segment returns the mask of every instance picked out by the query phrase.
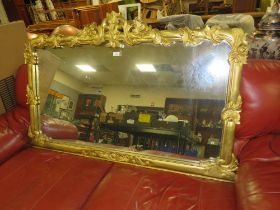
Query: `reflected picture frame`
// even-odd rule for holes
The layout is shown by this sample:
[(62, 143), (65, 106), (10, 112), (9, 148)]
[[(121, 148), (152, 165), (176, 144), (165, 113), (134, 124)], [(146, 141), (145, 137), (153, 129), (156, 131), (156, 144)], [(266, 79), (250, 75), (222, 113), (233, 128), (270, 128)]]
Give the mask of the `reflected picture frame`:
[(67, 110), (68, 108), (69, 101), (69, 97), (65, 95), (63, 95), (63, 97), (61, 99), (60, 109), (62, 109)]
[(70, 99), (68, 103), (68, 110), (73, 110), (74, 103), (73, 100)]

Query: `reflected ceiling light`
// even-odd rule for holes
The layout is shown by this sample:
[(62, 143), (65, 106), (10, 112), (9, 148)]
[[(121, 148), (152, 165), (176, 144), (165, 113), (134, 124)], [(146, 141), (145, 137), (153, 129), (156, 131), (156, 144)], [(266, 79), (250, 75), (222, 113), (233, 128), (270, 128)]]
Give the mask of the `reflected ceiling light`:
[(138, 71), (145, 72), (156, 72), (156, 71), (155, 67), (151, 64), (136, 64), (136, 67), (140, 70)]
[(88, 72), (96, 72), (96, 69), (89, 65), (76, 65), (76, 67), (78, 67), (81, 71)]
[(214, 77), (218, 79), (223, 79), (227, 77), (228, 77), (229, 71), (229, 65), (227, 61), (219, 60), (213, 60), (208, 66), (208, 72)]

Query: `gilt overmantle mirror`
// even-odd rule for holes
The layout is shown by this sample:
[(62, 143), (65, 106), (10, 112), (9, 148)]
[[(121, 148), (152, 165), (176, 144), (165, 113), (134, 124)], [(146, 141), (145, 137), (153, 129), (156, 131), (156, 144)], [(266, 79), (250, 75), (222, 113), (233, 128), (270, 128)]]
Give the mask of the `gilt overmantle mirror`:
[[(33, 145), (83, 156), (171, 171), (220, 180), (233, 180), (238, 161), (232, 156), (235, 127), (239, 122), (241, 107), (241, 100), (239, 92), (242, 65), (246, 62), (247, 46), (245, 35), (241, 29), (222, 29), (215, 27), (196, 30), (185, 28), (172, 31), (154, 29), (136, 20), (132, 21), (125, 20), (118, 14), (113, 12), (98, 26), (94, 24), (87, 26), (75, 36), (51, 35), (40, 35), (27, 44), (25, 56), (28, 67), (28, 83), (27, 91), (31, 122), (29, 132)], [(40, 122), (45, 116), (59, 119), (76, 127), (78, 131), (77, 139), (55, 139), (44, 133)]]

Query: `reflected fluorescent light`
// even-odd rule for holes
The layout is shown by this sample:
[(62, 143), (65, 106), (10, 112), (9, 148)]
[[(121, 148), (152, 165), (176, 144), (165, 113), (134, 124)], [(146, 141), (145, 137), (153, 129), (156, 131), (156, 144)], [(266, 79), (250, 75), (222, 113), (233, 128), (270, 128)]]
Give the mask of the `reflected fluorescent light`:
[(214, 77), (218, 79), (223, 79), (227, 77), (228, 77), (229, 71), (229, 65), (227, 61), (221, 60), (214, 60), (209, 64), (208, 68), (208, 72)]
[(156, 71), (155, 67), (151, 64), (136, 64), (136, 67), (140, 70), (138, 71), (145, 72), (156, 72)]
[(81, 71), (88, 72), (96, 72), (96, 69), (89, 65), (77, 65), (75, 66), (81, 70)]

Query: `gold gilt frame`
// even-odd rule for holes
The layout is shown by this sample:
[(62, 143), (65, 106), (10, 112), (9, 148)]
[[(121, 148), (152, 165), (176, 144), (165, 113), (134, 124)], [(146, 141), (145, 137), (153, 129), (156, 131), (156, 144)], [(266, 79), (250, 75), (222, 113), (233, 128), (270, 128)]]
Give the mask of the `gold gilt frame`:
[[(25, 61), (28, 66), (28, 85), (27, 89), (28, 103), (30, 107), (30, 112), (31, 124), (29, 130), (29, 136), (31, 137), (33, 146), (56, 150), (83, 156), (102, 159), (117, 162), (164, 170), (169, 170), (206, 178), (222, 180), (233, 180), (238, 166), (237, 161), (232, 154), (234, 141), (235, 125), (240, 122), (241, 100), (239, 91), (240, 85), (242, 65), (246, 62), (248, 48), (245, 35), (242, 30), (237, 28), (231, 29), (223, 29), (216, 27), (209, 28), (209, 27), (199, 30), (191, 30), (187, 28), (182, 28), (174, 31), (153, 29), (145, 24), (135, 20), (130, 22), (122, 18), (119, 14), (112, 12), (103, 21), (101, 25), (92, 24), (86, 27), (75, 36), (50, 35), (52, 36), (40, 35), (34, 39), (30, 40), (26, 47), (25, 54)], [(50, 48), (73, 47), (84, 45), (99, 45), (104, 44), (108, 47), (114, 48), (119, 47), (124, 43), (128, 45), (135, 45), (143, 43), (152, 43), (156, 45), (161, 45), (168, 46), (176, 42), (181, 42), (187, 45), (195, 45), (199, 44), (204, 40), (210, 40), (213, 44), (218, 44), (225, 41), (232, 47), (229, 56), (230, 72), (227, 93), (226, 104), (222, 113), (223, 127), (222, 143), (219, 158), (207, 160), (183, 160), (153, 155), (142, 154), (140, 152), (103, 147), (95, 144), (89, 144), (78, 141), (59, 140), (51, 139), (42, 133), (40, 126), (40, 114), (39, 79), (38, 58), (36, 53), (36, 49)]]

